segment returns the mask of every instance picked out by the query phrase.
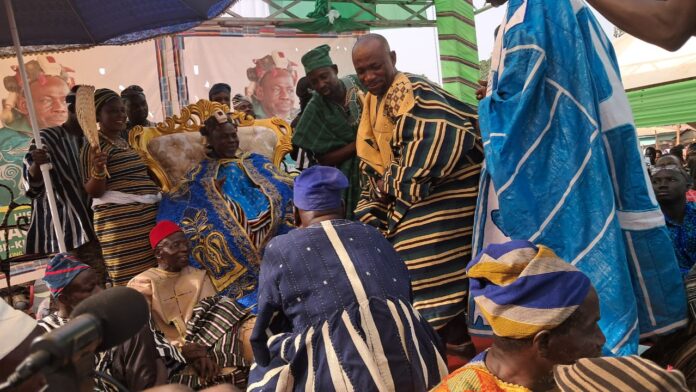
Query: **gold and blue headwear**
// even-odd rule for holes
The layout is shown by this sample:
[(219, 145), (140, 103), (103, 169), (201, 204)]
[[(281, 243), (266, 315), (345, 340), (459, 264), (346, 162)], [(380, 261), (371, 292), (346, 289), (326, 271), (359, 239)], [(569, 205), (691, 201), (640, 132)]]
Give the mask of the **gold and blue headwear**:
[(495, 336), (517, 339), (529, 338), (541, 331), (554, 329), (565, 321), (583, 303), (589, 292), (591, 285), (589, 278), (575, 267), (561, 259), (550, 249), (541, 245), (537, 246), (527, 241), (511, 241), (506, 243), (489, 245), (478, 257), (471, 261), (467, 269), (467, 274), (470, 284), (470, 292), (478, 308), (491, 326)]

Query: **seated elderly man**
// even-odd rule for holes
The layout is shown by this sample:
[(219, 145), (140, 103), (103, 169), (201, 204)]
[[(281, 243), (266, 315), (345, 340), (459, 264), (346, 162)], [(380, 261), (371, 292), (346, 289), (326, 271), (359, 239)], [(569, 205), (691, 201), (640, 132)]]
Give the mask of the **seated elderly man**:
[[(145, 326), (139, 333), (123, 343), (111, 349), (97, 354), (95, 360), (95, 370), (110, 375), (130, 390), (140, 390), (165, 383), (167, 376), (165, 366), (159, 359), (158, 351), (160, 344), (156, 341), (149, 327)], [(38, 325), (48, 332), (68, 323), (70, 314), (79, 303), (102, 290), (95, 270), (75, 257), (64, 253), (59, 253), (51, 261), (46, 269), (44, 280), (50, 291), (58, 310), (39, 320)], [(112, 391), (118, 389), (109, 382), (100, 378), (95, 378), (95, 391)]]
[(605, 339), (597, 323), (600, 317), (598, 297), (587, 276), (570, 264), (562, 260), (550, 249), (540, 245), (536, 246), (526, 241), (511, 241), (507, 243), (488, 246), (467, 268), (471, 292), (477, 307), (492, 327), (494, 335), (492, 347), (476, 356), (470, 363), (449, 375), (433, 392), (458, 391), (515, 392), (546, 391), (554, 388), (553, 365), (572, 364), (580, 358), (597, 357), (601, 354)]
[(348, 179), (336, 167), (314, 166), (303, 171), (295, 180), (294, 200), (302, 227), (271, 240), (265, 251), (259, 283), (259, 314), (251, 338), (257, 365), (251, 370), (248, 391), (331, 391), (424, 391), (436, 385), (447, 370), (440, 353), (437, 334), (413, 307), (409, 276), (405, 265), (389, 242), (374, 228), (344, 219), (342, 193), (349, 185)]
[(246, 375), (253, 358), (248, 342), (255, 317), (249, 317), (249, 311), (231, 299), (217, 296), (211, 280), (206, 271), (189, 266), (189, 243), (180, 227), (171, 221), (160, 221), (151, 231), (150, 240), (158, 265), (134, 277), (127, 285), (142, 293), (150, 303), (152, 317), (155, 327), (175, 347), (179, 350), (190, 366), (173, 376), (172, 381), (187, 385), (195, 389), (222, 382), (230, 382), (242, 387), (246, 382)]

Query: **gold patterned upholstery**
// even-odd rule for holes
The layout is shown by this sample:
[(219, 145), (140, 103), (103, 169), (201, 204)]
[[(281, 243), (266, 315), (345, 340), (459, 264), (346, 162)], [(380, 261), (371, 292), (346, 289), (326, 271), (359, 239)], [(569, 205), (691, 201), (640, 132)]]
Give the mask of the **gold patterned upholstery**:
[[(187, 172), (204, 158), (206, 153), (205, 139), (199, 132), (203, 121), (212, 115), (213, 111), (220, 109), (226, 112), (230, 109), (226, 105), (205, 100), (201, 100), (182, 109), (180, 115), (165, 118), (164, 122), (158, 124), (154, 127), (135, 126), (129, 134), (129, 143), (139, 154), (160, 183), (163, 191), (170, 191)], [(231, 115), (239, 121), (238, 133), (240, 140), (240, 150), (244, 152), (254, 152), (265, 156), (275, 165), (280, 168), (284, 158), (291, 150), (292, 129), (287, 122), (279, 118), (263, 119), (255, 119), (240, 112), (236, 112)]]

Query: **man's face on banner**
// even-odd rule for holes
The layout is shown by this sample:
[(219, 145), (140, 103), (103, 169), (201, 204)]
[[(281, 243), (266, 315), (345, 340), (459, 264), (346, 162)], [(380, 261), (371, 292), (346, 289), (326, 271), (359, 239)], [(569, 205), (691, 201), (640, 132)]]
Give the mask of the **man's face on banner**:
[(289, 71), (281, 69), (276, 69), (275, 72), (270, 72), (265, 75), (257, 89), (256, 94), (257, 99), (261, 102), (264, 112), (269, 116), (277, 116), (283, 118), (287, 118), (293, 109), (295, 101), (295, 89), (294, 80)]
[[(30, 87), (39, 127), (44, 128), (50, 127), (62, 124), (67, 121), (68, 113), (65, 98), (70, 91), (68, 85), (63, 79), (52, 76), (47, 76), (43, 85), (39, 81), (31, 82)], [(28, 106), (24, 97), (19, 101), (19, 110), (28, 117)]]

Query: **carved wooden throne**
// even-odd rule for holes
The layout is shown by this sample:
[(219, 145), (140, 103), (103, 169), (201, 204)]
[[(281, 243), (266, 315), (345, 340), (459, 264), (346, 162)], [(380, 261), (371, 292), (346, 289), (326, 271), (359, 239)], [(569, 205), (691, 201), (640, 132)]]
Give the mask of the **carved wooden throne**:
[[(129, 143), (140, 155), (159, 182), (165, 192), (175, 187), (183, 176), (206, 156), (206, 141), (199, 131), (203, 122), (216, 110), (230, 111), (226, 105), (206, 100), (201, 100), (183, 108), (180, 114), (165, 118), (164, 122), (158, 124), (154, 127), (135, 126), (129, 134)], [(241, 152), (254, 152), (265, 156), (275, 165), (280, 168), (285, 157), (291, 150), (292, 129), (288, 123), (280, 118), (256, 119), (241, 112), (236, 112), (231, 115), (239, 121), (238, 132)]]

